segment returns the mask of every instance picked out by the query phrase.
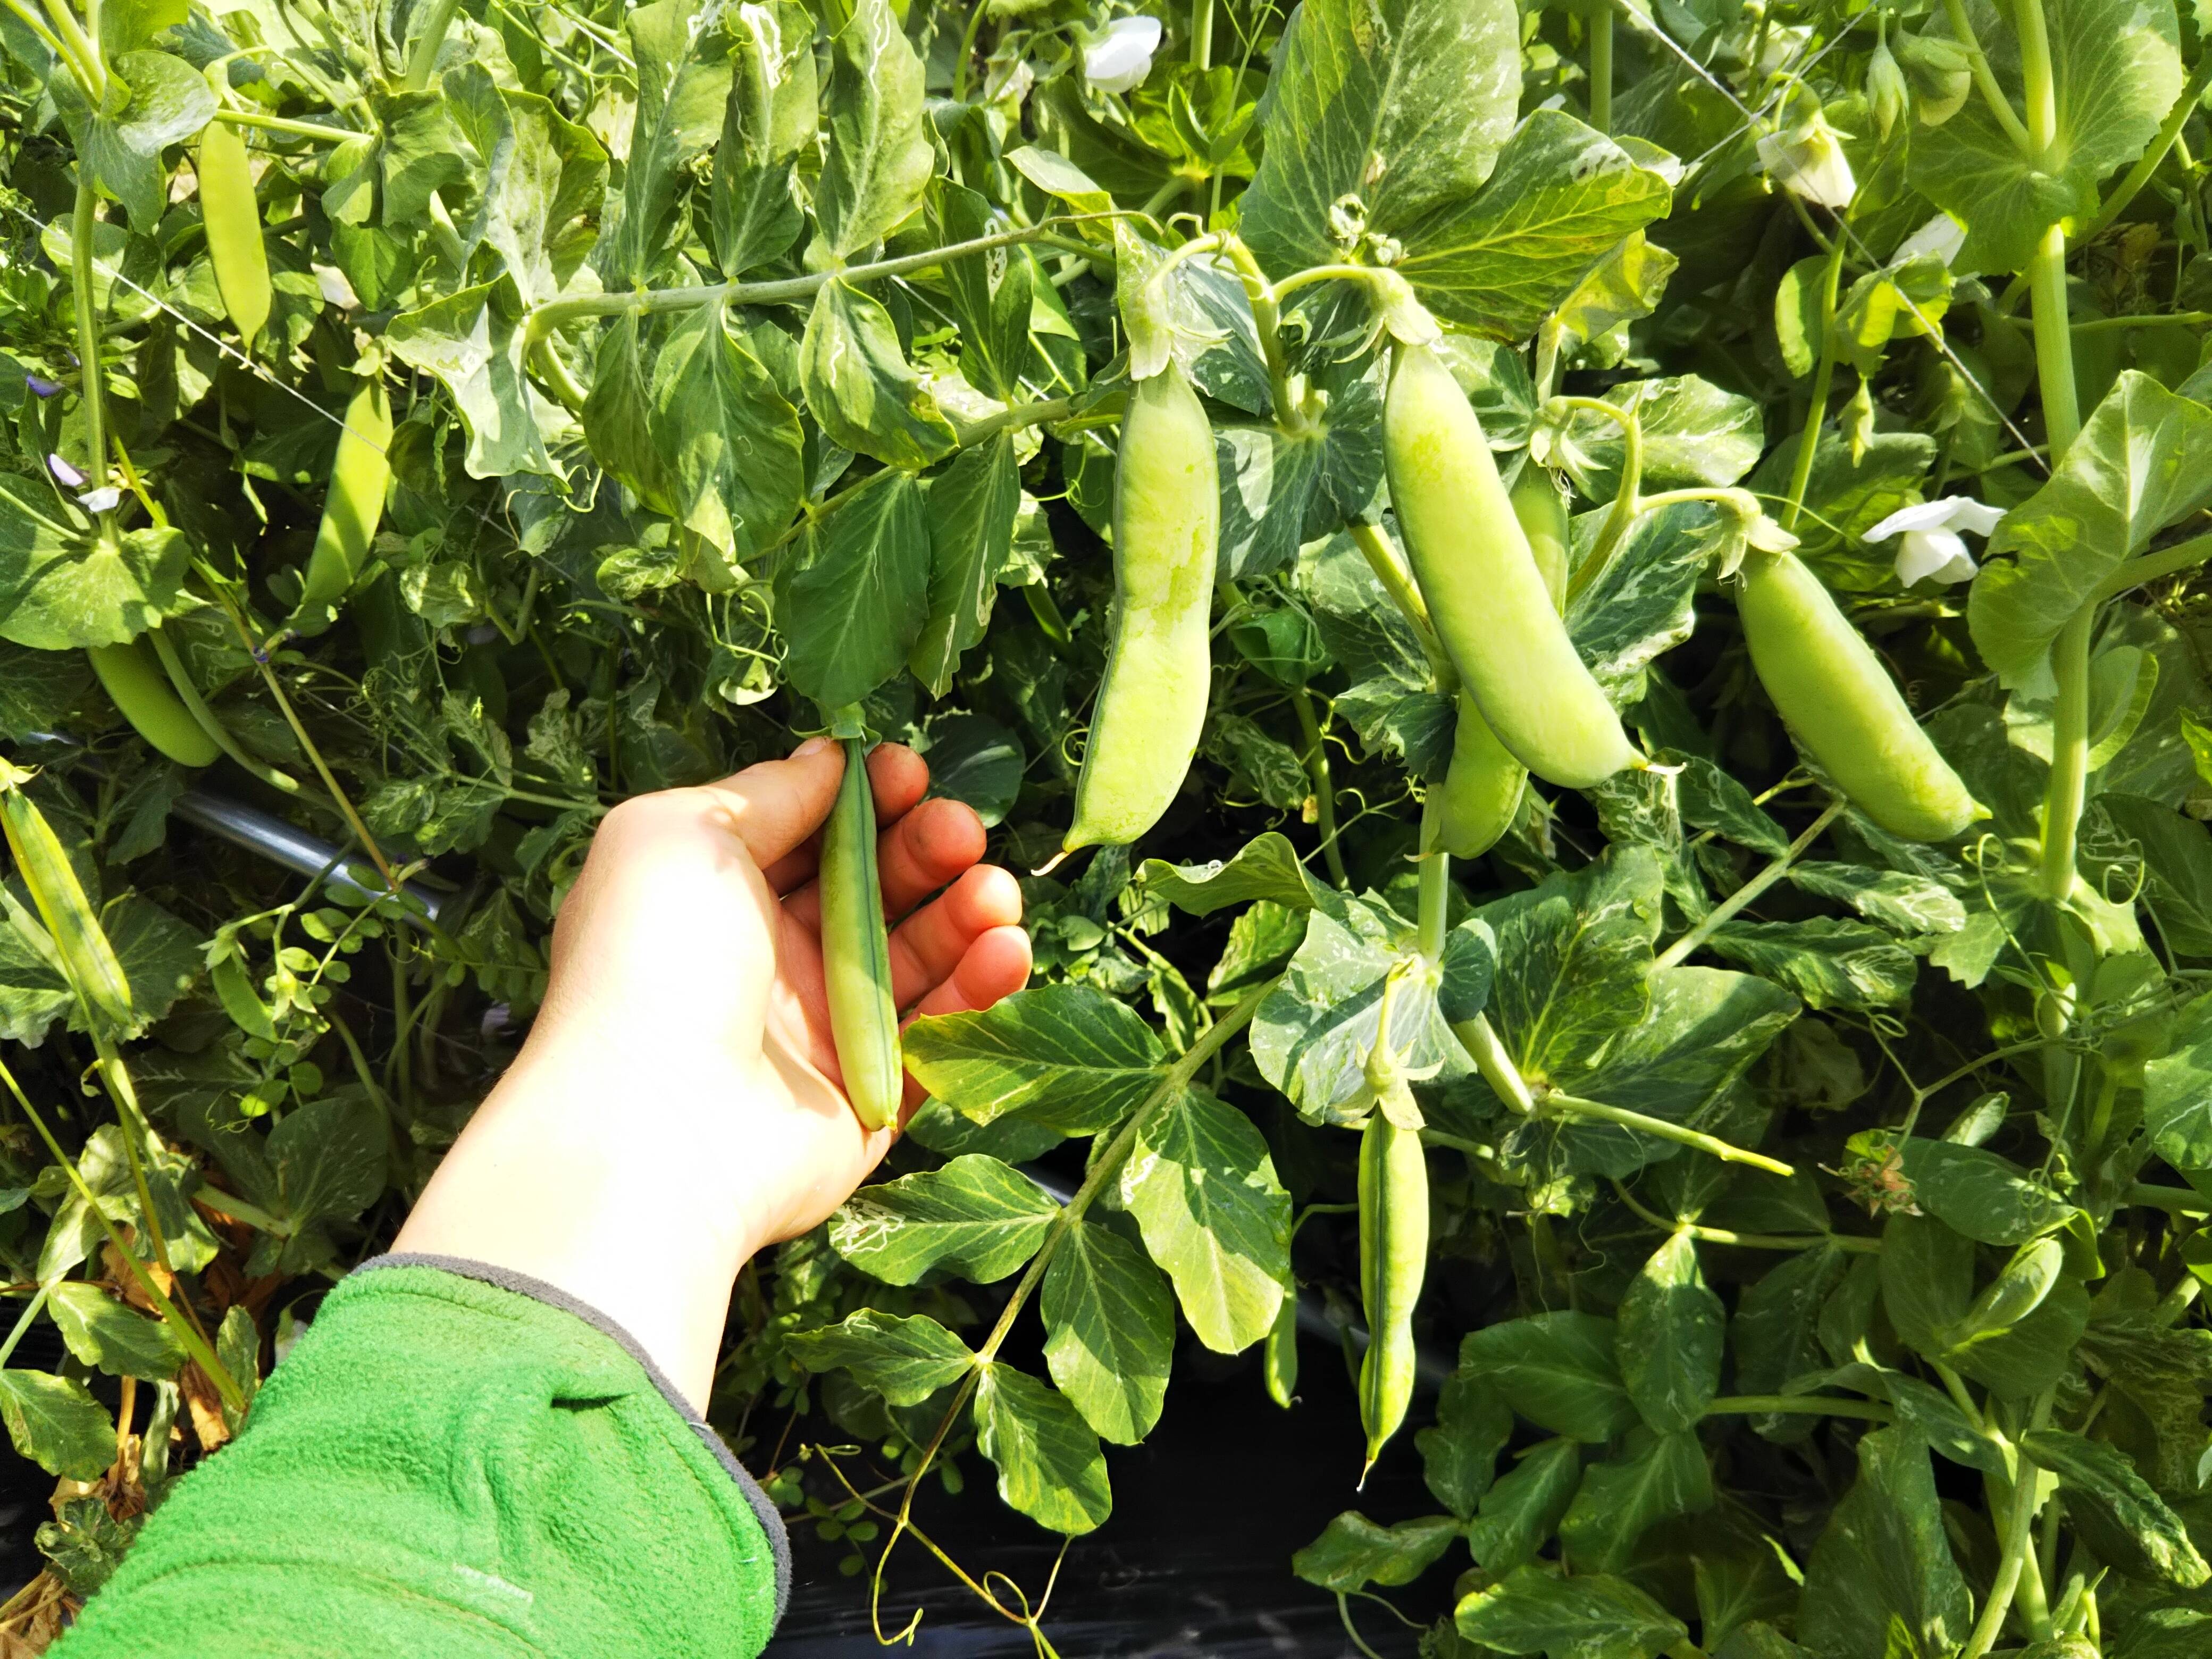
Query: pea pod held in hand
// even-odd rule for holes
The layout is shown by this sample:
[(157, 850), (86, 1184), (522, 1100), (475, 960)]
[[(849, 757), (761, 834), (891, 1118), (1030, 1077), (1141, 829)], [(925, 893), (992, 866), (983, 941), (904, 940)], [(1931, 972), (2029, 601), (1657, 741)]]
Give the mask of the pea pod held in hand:
[(902, 1101), (904, 1071), (877, 859), (877, 818), (861, 740), (843, 739), (846, 763), (836, 800), (824, 826), (818, 875), (821, 939), (825, 992), (834, 1042), (847, 1094), (862, 1126), (873, 1132), (896, 1121)]
[(120, 713), (149, 744), (168, 759), (191, 769), (211, 765), (220, 754), (217, 745), (183, 703), (142, 639), (119, 644), (89, 647), (86, 653), (100, 682)]
[(265, 324), (271, 307), (273, 291), (263, 235), (261, 216), (243, 137), (231, 123), (210, 119), (201, 136), (195, 161), (200, 204), (210, 258), (225, 311), (249, 351)]
[(1180, 369), (1172, 362), (1132, 388), (1121, 425), (1114, 500), (1115, 591), (1110, 643), (1078, 784), (1074, 820), (1062, 849), (1133, 841), (1157, 823), (1180, 788), (1197, 746), (1206, 709), (1211, 677), (1209, 620), (1218, 534), (1218, 483), (1212, 431), (1203, 405)]
[(33, 775), (0, 758), (0, 825), (20, 875), (58, 951), (63, 972), (89, 1011), (124, 1034), (137, 1025), (128, 981), (70, 861), (48, 821), (24, 789)]
[(1585, 789), (1634, 763), (1636, 756), (1609, 702), (1583, 663), (1568, 635), (1497, 471), (1479, 420), (1447, 368), (1427, 347), (1399, 345), (1384, 407), (1384, 453), (1392, 501), (1416, 579), (1442, 645), (1501, 744), (1532, 772), (1559, 786)]
[(1791, 553), (1752, 550), (1742, 567), (1737, 607), (1753, 665), (1772, 703), (1800, 744), (1856, 807), (1890, 833), (1916, 842), (1948, 841), (1984, 813), (1923, 730), (1887, 671), (1814, 574)]
[(306, 574), (299, 614), (293, 624), (303, 633), (319, 633), (334, 619), (333, 607), (344, 597), (367, 559), (381, 520), (392, 473), (386, 452), (394, 429), (388, 399), (380, 374), (366, 378), (346, 408), (323, 516)]

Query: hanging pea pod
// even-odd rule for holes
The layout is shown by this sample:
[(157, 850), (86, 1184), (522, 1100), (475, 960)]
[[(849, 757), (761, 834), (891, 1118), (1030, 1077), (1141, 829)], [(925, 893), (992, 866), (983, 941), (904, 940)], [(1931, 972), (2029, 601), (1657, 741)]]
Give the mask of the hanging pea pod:
[(830, 818), (824, 825), (819, 871), (820, 922), (825, 989), (833, 1037), (848, 1097), (862, 1127), (874, 1132), (896, 1121), (903, 1095), (904, 1072), (877, 860), (877, 819), (862, 739), (844, 738), (845, 770)]
[(0, 823), (19, 873), (57, 950), (64, 974), (90, 1013), (107, 1023), (118, 1034), (129, 1033), (137, 1024), (127, 978), (69, 859), (52, 826), (24, 788), (33, 775), (0, 757)]
[(1637, 757), (1609, 702), (1570, 640), (1497, 469), (1479, 419), (1443, 363), (1426, 346), (1398, 346), (1384, 406), (1383, 448), (1392, 501), (1420, 591), (1442, 645), (1501, 744), (1533, 773), (1564, 787), (1587, 788), (1633, 763)]
[(367, 560), (381, 520), (392, 473), (387, 452), (393, 430), (390, 405), (380, 373), (366, 378), (348, 405), (336, 452), (325, 509), (306, 574), (301, 600), (292, 626), (305, 635), (322, 631), (334, 618), (334, 607), (345, 595)]
[(1362, 1133), (1358, 1172), (1362, 1302), (1370, 1340), (1358, 1376), (1361, 1417), (1367, 1443), (1361, 1480), (1404, 1421), (1418, 1368), (1412, 1317), (1425, 1280), (1429, 1239), (1428, 1174), (1420, 1138), (1422, 1118), (1389, 1038), (1395, 978), (1386, 988), (1378, 1016), (1377, 1036), (1365, 1068), (1376, 1103)]
[(1510, 493), (1514, 514), (1529, 544), (1530, 552), (1557, 608), (1562, 601), (1569, 576), (1571, 542), (1571, 520), (1567, 501), (1546, 469), (1532, 460), (1525, 462)]
[(2022, 1246), (1993, 1282), (1978, 1297), (1969, 1310), (1942, 1334), (1953, 1353), (2004, 1333), (2037, 1310), (2057, 1283), (2064, 1264), (2064, 1248), (2057, 1238), (2047, 1237)]
[(157, 751), (181, 766), (197, 769), (211, 765), (220, 756), (218, 746), (185, 706), (141, 639), (119, 644), (89, 647), (86, 653), (105, 690), (133, 728)]
[(1749, 653), (1759, 680), (1790, 730), (1853, 805), (1891, 834), (1912, 841), (1945, 842), (1985, 814), (1918, 723), (1886, 668), (1815, 574), (1790, 552), (1753, 549), (1742, 567), (1737, 607)]
[(250, 352), (266, 322), (272, 306), (273, 290), (263, 234), (263, 226), (246, 144), (237, 127), (219, 118), (210, 120), (203, 131), (195, 159), (199, 198), (209, 254), (225, 312)]
[(1122, 422), (1113, 499), (1115, 592), (1107, 662), (1077, 787), (1075, 817), (1063, 843), (1064, 853), (1096, 843), (1129, 843), (1156, 824), (1180, 789), (1197, 747), (1209, 700), (1211, 668), (1208, 623), (1215, 574), (1219, 514), (1218, 484), (1212, 430), (1202, 404), (1171, 359), (1159, 372), (1133, 386)]
[(1264, 1382), (1270, 1400), (1285, 1410), (1293, 1404), (1298, 1376), (1297, 1330), (1298, 1298), (1295, 1288), (1286, 1288), (1274, 1322), (1267, 1336), (1263, 1352)]

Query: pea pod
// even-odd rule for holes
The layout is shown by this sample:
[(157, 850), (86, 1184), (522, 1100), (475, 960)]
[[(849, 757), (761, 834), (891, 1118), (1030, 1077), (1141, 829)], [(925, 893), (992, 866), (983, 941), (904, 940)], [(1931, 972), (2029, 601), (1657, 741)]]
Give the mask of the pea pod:
[(1524, 464), (1509, 494), (1515, 516), (1529, 544), (1531, 554), (1557, 608), (1565, 590), (1570, 566), (1571, 532), (1568, 502), (1547, 471), (1532, 460)]
[(1948, 841), (1984, 813), (1917, 722), (1887, 671), (1814, 574), (1791, 553), (1753, 550), (1742, 568), (1737, 608), (1753, 667), (1774, 706), (1796, 738), (1853, 805), (1887, 831), (1910, 841)]
[(1383, 447), (1391, 496), (1415, 577), (1443, 648), (1502, 745), (1534, 774), (1564, 787), (1588, 788), (1633, 763), (1636, 757), (1614, 711), (1573, 647), (1503, 484), (1477, 416), (1443, 364), (1425, 346), (1399, 346), (1384, 407)]
[(1425, 1279), (1429, 1237), (1428, 1174), (1419, 1133), (1420, 1114), (1388, 1042), (1391, 998), (1387, 988), (1366, 1072), (1376, 1103), (1362, 1133), (1358, 1169), (1362, 1303), (1370, 1341), (1358, 1373), (1361, 1418), (1366, 1437), (1364, 1474), (1405, 1419), (1418, 1367), (1411, 1319)]
[(212, 764), (221, 753), (217, 745), (183, 703), (142, 640), (88, 648), (87, 656), (112, 701), (141, 737), (164, 757), (186, 768), (201, 768)]
[(1108, 658), (1078, 783), (1074, 820), (1062, 849), (1132, 842), (1156, 824), (1180, 789), (1201, 734), (1210, 687), (1209, 611), (1215, 576), (1219, 511), (1218, 477), (1212, 431), (1202, 404), (1172, 361), (1161, 372), (1135, 384), (1122, 421), (1114, 498), (1115, 592)]
[(249, 349), (266, 323), (271, 307), (273, 291), (264, 240), (261, 216), (243, 137), (235, 126), (218, 119), (210, 121), (200, 137), (196, 160), (199, 198), (209, 253), (224, 309)]
[(1271, 1401), (1287, 1410), (1293, 1404), (1298, 1376), (1297, 1330), (1298, 1299), (1295, 1290), (1286, 1289), (1275, 1320), (1266, 1338), (1263, 1352), (1264, 1383)]
[(23, 788), (33, 775), (0, 758), (0, 823), (18, 872), (58, 951), (64, 974), (88, 1008), (123, 1034), (137, 1025), (128, 981), (70, 861), (48, 821)]
[(380, 375), (367, 378), (349, 404), (337, 449), (325, 509), (307, 567), (296, 627), (303, 632), (317, 632), (331, 620), (331, 608), (345, 595), (365, 562), (380, 523), (391, 474), (387, 452), (393, 428), (389, 402)]
[(896, 1121), (903, 1096), (904, 1073), (877, 861), (877, 819), (861, 740), (847, 738), (845, 772), (823, 835), (818, 878), (821, 939), (825, 988), (833, 1038), (847, 1094), (862, 1126), (873, 1132)]
[(1943, 1334), (1954, 1352), (2004, 1333), (2039, 1308), (2059, 1279), (2064, 1260), (2064, 1248), (2057, 1238), (2045, 1237), (2021, 1248), (1995, 1280), (1978, 1297), (1969, 1311)]
[(1462, 688), (1457, 697), (1453, 748), (1435, 819), (1437, 847), (1455, 858), (1472, 858), (1486, 852), (1503, 836), (1517, 815), (1526, 787), (1528, 770), (1498, 741), (1472, 696)]

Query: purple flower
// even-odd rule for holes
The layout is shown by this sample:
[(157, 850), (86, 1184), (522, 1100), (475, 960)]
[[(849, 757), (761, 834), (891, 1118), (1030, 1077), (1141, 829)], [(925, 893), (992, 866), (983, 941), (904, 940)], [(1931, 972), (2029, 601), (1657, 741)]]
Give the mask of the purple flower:
[(52, 477), (64, 487), (73, 490), (82, 489), (87, 483), (86, 476), (58, 453), (50, 453), (47, 464)]
[(33, 373), (26, 373), (26, 384), (28, 390), (34, 395), (41, 398), (52, 398), (62, 390), (60, 384)]

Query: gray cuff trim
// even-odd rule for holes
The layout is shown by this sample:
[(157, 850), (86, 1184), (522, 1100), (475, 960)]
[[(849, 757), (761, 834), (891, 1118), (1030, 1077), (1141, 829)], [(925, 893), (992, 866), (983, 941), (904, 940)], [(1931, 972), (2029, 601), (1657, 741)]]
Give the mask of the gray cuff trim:
[(391, 1267), (427, 1267), (478, 1281), (527, 1297), (574, 1316), (617, 1343), (640, 1365), (653, 1385), (729, 1474), (751, 1508), (770, 1545), (776, 1570), (775, 1620), (779, 1625), (788, 1606), (793, 1571), (787, 1529), (775, 1504), (712, 1427), (707, 1424), (628, 1331), (595, 1307), (543, 1280), (502, 1267), (469, 1259), (428, 1254), (386, 1254), (362, 1263), (352, 1271), (356, 1273)]

